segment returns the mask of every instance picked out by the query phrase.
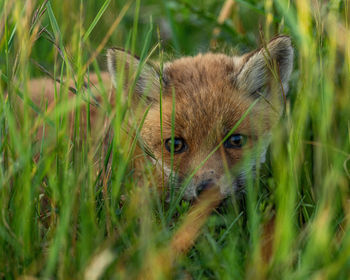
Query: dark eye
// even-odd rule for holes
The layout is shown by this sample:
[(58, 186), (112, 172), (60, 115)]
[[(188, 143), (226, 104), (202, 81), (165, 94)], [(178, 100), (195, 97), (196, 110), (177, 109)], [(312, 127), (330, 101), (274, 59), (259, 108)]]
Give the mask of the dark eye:
[[(183, 138), (179, 138), (175, 137), (174, 139), (168, 138), (165, 142), (165, 146), (168, 151), (171, 152), (171, 148), (173, 144), (174, 147), (174, 154), (176, 154), (181, 153), (185, 151), (187, 147), (185, 140)], [(174, 140), (174, 143), (172, 143), (172, 140)]]
[(246, 144), (247, 140), (247, 136), (239, 134), (236, 134), (232, 135), (225, 141), (224, 146), (226, 148), (231, 148), (238, 149), (242, 147)]

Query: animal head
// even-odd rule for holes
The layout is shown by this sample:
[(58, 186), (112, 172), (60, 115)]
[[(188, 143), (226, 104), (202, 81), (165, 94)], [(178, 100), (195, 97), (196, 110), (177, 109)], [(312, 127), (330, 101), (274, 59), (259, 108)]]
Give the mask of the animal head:
[[(293, 64), (293, 50), (290, 37), (280, 35), (261, 48), (241, 56), (230, 56), (210, 53), (189, 57), (184, 57), (164, 64), (163, 69), (147, 63), (140, 64), (139, 59), (117, 49), (109, 49), (108, 54), (108, 69), (116, 86), (118, 82), (118, 71), (124, 71), (127, 78), (126, 86), (130, 85), (131, 77), (137, 77), (133, 89), (133, 103), (143, 100), (144, 108), (149, 108), (141, 133), (142, 140), (154, 156), (157, 167), (164, 167), (166, 178), (169, 178), (172, 164), (178, 186), (191, 174), (193, 175), (186, 189), (184, 198), (193, 199), (204, 189), (213, 184), (219, 185), (222, 193), (228, 195), (239, 188), (248, 169), (254, 168), (257, 160), (263, 161), (272, 127), (280, 117)], [(248, 153), (250, 158), (248, 166), (240, 166), (242, 159)], [(162, 129), (160, 114), (160, 99), (162, 95)], [(259, 152), (250, 152), (261, 142)]]

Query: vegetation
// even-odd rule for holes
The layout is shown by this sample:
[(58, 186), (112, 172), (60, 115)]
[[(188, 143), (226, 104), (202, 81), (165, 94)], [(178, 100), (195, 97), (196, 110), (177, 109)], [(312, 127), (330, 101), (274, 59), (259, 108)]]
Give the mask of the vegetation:
[[(224, 20), (219, 19), (225, 0), (184, 0), (158, 1), (154, 0), (84, 1), (0, 0), (0, 278), (9, 279), (31, 277), (54, 279), (131, 279), (135, 278), (224, 279), (348, 279), (350, 272), (350, 111), (350, 3), (346, 0), (296, 0), (232, 0), (233, 5)], [(296, 53), (295, 64), (284, 116), (274, 131), (267, 161), (257, 172), (257, 178), (248, 181), (244, 198), (230, 198), (209, 216), (192, 248), (184, 254), (178, 256), (170, 266), (164, 265), (170, 253), (164, 250), (188, 214), (190, 204), (181, 200), (168, 205), (148, 188), (139, 188), (132, 175), (130, 152), (135, 142), (131, 136), (122, 136), (120, 130), (128, 120), (127, 103), (119, 102), (117, 108), (104, 107), (113, 120), (114, 136), (106, 152), (89, 137), (81, 137), (82, 126), (76, 117), (71, 138), (67, 118), (71, 110), (78, 116), (83, 113), (79, 105), (87, 100), (80, 96), (85, 92), (83, 78), (105, 69), (105, 49), (111, 46), (123, 47), (144, 58), (150, 54), (158, 61), (209, 51), (232, 53), (240, 53), (251, 50), (280, 33), (291, 35)], [(28, 81), (48, 73), (55, 78), (74, 77), (77, 97), (74, 102), (67, 100), (68, 84), (56, 89), (55, 97), (56, 107), (42, 110), (34, 105), (29, 95)], [(262, 231), (272, 216), (276, 216), (271, 257), (268, 262), (261, 257), (260, 248), (265, 240)], [(39, 128), (50, 129), (53, 133), (38, 143), (36, 139)], [(145, 175), (152, 187), (152, 178), (149, 167), (145, 165)], [(98, 87), (103, 94), (108, 94), (101, 82)]]

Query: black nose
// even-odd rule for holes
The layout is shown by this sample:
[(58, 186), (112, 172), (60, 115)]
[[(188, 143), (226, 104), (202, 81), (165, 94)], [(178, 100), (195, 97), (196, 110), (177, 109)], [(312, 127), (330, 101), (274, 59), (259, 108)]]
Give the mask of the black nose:
[(213, 180), (211, 179), (207, 179), (209, 180), (203, 180), (197, 187), (197, 195), (198, 195), (204, 191), (205, 190), (211, 187)]

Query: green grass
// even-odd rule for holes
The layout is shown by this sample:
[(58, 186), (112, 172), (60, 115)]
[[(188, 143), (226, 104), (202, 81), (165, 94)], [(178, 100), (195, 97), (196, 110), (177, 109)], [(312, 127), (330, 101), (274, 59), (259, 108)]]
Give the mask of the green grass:
[[(224, 1), (184, 1), (157, 1), (153, 0), (131, 1), (43, 1), (32, 1), (8, 1), (0, 3), (0, 278), (11, 279), (27, 276), (54, 279), (106, 278), (129, 279), (140, 277), (150, 262), (154, 273), (159, 279), (170, 277), (181, 279), (189, 275), (197, 279), (348, 279), (350, 274), (350, 36), (350, 5), (348, 1), (237, 0), (233, 17), (220, 24), (216, 21)], [(177, 260), (169, 274), (163, 275), (163, 264), (156, 258), (168, 244), (191, 206), (183, 201), (167, 205), (147, 188), (138, 189), (130, 167), (131, 151), (137, 141), (121, 132), (130, 117), (126, 102), (118, 102), (114, 109), (104, 102), (100, 105), (112, 119), (114, 138), (105, 150), (91, 140), (87, 123), (87, 138), (82, 132), (80, 103), (92, 102), (92, 96), (82, 97), (83, 77), (92, 72), (98, 73), (105, 68), (105, 48), (112, 46), (126, 47), (144, 59), (153, 51), (152, 57), (156, 60), (164, 56), (164, 60), (211, 50), (229, 53), (252, 50), (259, 45), (260, 29), (267, 40), (277, 33), (290, 34), (295, 50), (295, 64), (284, 116), (274, 131), (267, 161), (257, 172), (257, 178), (249, 180), (244, 199), (230, 199), (209, 217), (192, 249)], [(55, 96), (56, 107), (52, 110), (43, 105), (44, 110), (35, 106), (30, 98), (27, 85), (30, 79), (45, 75), (43, 68), (57, 78), (74, 77), (77, 98), (67, 101), (68, 85), (56, 89)], [(270, 264), (263, 264), (259, 254), (262, 226), (273, 213), (276, 217), (276, 232)], [(72, 108), (76, 116), (73, 137), (69, 137), (68, 116)], [(51, 132), (49, 136), (38, 142), (36, 136), (40, 127)], [(215, 47), (210, 44), (214, 27), (221, 27)], [(154, 185), (149, 166), (144, 167), (150, 185)], [(101, 83), (99, 89), (103, 97), (108, 95), (107, 90)], [(121, 100), (122, 92), (121, 88), (116, 90), (117, 100)], [(142, 124), (135, 123), (136, 134)]]

